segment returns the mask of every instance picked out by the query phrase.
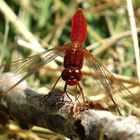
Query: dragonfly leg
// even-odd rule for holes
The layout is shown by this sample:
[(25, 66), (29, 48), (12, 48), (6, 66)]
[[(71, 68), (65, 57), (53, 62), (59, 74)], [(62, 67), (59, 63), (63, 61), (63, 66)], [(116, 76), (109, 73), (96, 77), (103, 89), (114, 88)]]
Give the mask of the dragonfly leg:
[(60, 79), (61, 77), (61, 75), (60, 75), (54, 85), (52, 89), (52, 91), (53, 91), (56, 85)]
[(82, 95), (83, 103), (83, 105), (85, 105), (85, 101), (83, 89), (79, 83), (78, 81), (78, 84), (77, 84), (79, 88)]
[(77, 85), (76, 83), (76, 90), (75, 97), (75, 101), (78, 101), (78, 103), (80, 103), (79, 100), (78, 99), (80, 95), (76, 92), (78, 92)]
[(71, 102), (72, 100), (68, 94), (67, 93), (67, 83), (65, 83), (64, 90), (64, 92), (70, 100)]

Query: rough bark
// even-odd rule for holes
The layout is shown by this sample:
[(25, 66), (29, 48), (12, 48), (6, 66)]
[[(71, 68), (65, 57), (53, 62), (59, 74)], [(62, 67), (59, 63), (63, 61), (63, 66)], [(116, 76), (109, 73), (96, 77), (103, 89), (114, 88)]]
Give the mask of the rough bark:
[(103, 140), (140, 140), (140, 122), (136, 117), (132, 116), (125, 117), (119, 116), (114, 115), (108, 111), (103, 109), (99, 104), (87, 103), (85, 108), (79, 107), (75, 107), (75, 100), (70, 94), (71, 101), (68, 96), (61, 91), (58, 90), (52, 91), (47, 94), (41, 94), (36, 92), (29, 88), (25, 81), (21, 83), (12, 90), (6, 94), (6, 92), (11, 86), (19, 80), (20, 78), (11, 73), (7, 73), (0, 76), (0, 123), (6, 124), (10, 118), (16, 121), (22, 128), (27, 129), (31, 128), (34, 125), (49, 129), (55, 132), (62, 134), (71, 139), (92, 140), (98, 140), (99, 138)]

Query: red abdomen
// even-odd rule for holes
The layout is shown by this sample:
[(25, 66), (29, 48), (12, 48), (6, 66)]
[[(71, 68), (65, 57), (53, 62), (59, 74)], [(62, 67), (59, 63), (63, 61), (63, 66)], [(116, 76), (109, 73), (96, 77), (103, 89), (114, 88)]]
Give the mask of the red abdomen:
[(83, 52), (81, 48), (80, 49), (76, 49), (72, 48), (70, 49), (68, 49), (65, 53), (64, 62), (64, 66), (65, 68), (70, 67), (75, 67), (79, 69), (81, 69), (83, 65), (83, 63), (84, 57)]
[(73, 42), (77, 42), (83, 44), (85, 42), (87, 34), (87, 23), (83, 14), (82, 10), (79, 9), (75, 14), (72, 19), (72, 25), (71, 40)]

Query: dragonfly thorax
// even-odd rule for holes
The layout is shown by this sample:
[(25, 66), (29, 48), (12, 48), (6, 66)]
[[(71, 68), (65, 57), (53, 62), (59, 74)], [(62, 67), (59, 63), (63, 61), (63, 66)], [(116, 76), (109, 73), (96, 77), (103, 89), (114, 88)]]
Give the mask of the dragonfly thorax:
[(75, 68), (71, 67), (67, 67), (69, 68), (65, 68), (62, 73), (62, 78), (65, 82), (66, 81), (67, 84), (71, 86), (77, 85), (78, 84), (78, 80), (79, 82), (82, 78), (82, 73), (80, 69), (73, 67)]
[(83, 65), (84, 57), (83, 50), (85, 49), (81, 48), (76, 49), (72, 47), (73, 48), (68, 49), (65, 54), (64, 61), (64, 66), (65, 68), (70, 67), (78, 67), (76, 68), (81, 69)]

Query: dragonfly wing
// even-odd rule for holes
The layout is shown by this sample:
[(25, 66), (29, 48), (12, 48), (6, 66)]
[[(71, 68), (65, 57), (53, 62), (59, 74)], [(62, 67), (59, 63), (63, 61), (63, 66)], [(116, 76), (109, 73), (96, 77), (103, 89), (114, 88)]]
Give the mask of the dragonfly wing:
[[(86, 55), (86, 63), (93, 73), (93, 70), (97, 75), (99, 81), (103, 88), (105, 92), (111, 99), (115, 105), (118, 109), (117, 110), (120, 108), (128, 107), (132, 109), (133, 113), (138, 114), (140, 113), (140, 110), (136, 107), (132, 105), (125, 100), (121, 99), (127, 96), (125, 95), (129, 96), (128, 95), (134, 98), (135, 98), (133, 94), (120, 82), (122, 81), (117, 80), (114, 75), (109, 72), (95, 57), (94, 59), (94, 56), (89, 53), (90, 54)], [(118, 91), (116, 92), (120, 94), (119, 95), (114, 93), (114, 91)]]
[(0, 65), (0, 70), (5, 70), (5, 68), (7, 72), (9, 70), (15, 73), (19, 72), (20, 71), (24, 71), (32, 68), (32, 65), (37, 65), (35, 64), (39, 63), (43, 61), (46, 61), (47, 64), (48, 60), (50, 63), (51, 59), (51, 56), (56, 56), (54, 55), (58, 56), (61, 55), (61, 51), (60, 51), (53, 49), (54, 50), (50, 50), (42, 52), (32, 56), (30, 56), (26, 58), (21, 59), (11, 62), (9, 63), (11, 64), (4, 64)]
[[(26, 79), (24, 78), (26, 78), (35, 72), (43, 66), (47, 64), (58, 56), (60, 56), (64, 53), (63, 52), (57, 49), (53, 49), (46, 51), (33, 56), (31, 56), (25, 59), (21, 59), (17, 61), (12, 62), (11, 65), (11, 69), (17, 69), (19, 71), (23, 69), (29, 70), (28, 71), (28, 73), (24, 75), (21, 79), (22, 80), (20, 80), (4, 93), (7, 93), (8, 92), (24, 80)], [(4, 68), (5, 66), (6, 65), (1, 65), (0, 68)], [(17, 65), (21, 65), (20, 66), (18, 69)]]

